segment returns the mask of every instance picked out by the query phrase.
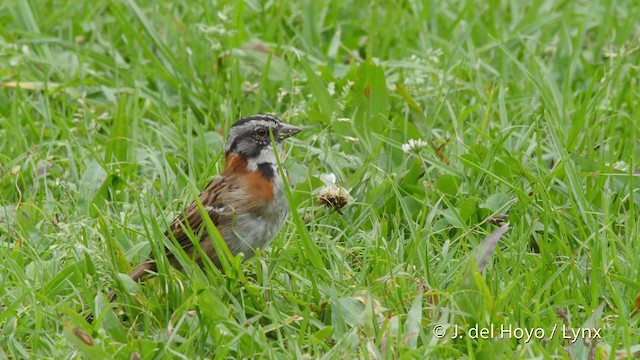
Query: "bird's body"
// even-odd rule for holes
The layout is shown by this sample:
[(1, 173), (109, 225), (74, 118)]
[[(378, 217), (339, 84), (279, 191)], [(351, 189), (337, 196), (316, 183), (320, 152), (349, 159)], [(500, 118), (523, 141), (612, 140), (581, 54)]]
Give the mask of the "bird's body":
[[(244, 253), (245, 257), (253, 256), (257, 248), (262, 248), (271, 241), (280, 230), (288, 214), (288, 204), (284, 191), (284, 184), (278, 168), (269, 133), (271, 132), (281, 154), (283, 140), (295, 134), (303, 129), (286, 124), (276, 117), (269, 115), (254, 115), (238, 121), (232, 126), (225, 147), (225, 167), (223, 173), (212, 180), (198, 198), (232, 254)], [(171, 224), (165, 235), (174, 238), (179, 246), (190, 256), (194, 256), (194, 246), (187, 232), (192, 231), (198, 238), (202, 249), (216, 266), (220, 268), (220, 261), (208, 233), (204, 228), (197, 204), (193, 201)], [(158, 270), (154, 261), (151, 257), (147, 262), (142, 263), (131, 272), (130, 276), (137, 281)], [(171, 265), (179, 268), (180, 266), (175, 256), (167, 249), (167, 257)], [(195, 261), (202, 266), (202, 259), (196, 254)]]

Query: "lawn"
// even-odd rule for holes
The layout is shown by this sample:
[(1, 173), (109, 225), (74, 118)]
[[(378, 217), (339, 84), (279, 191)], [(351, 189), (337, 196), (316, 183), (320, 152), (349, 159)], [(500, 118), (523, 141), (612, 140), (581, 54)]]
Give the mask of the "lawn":
[[(636, 1), (491, 0), (487, 1), (249, 1), (11, 0), (0, 3), (0, 358), (426, 358), (547, 358), (592, 359), (640, 357), (640, 4)], [(186, 257), (183, 272), (172, 269), (160, 255), (158, 277), (136, 285), (126, 274), (151, 253), (161, 255), (167, 225), (224, 166), (223, 145), (228, 128), (238, 117), (269, 112), (306, 129), (284, 147), (293, 190), (289, 199), (293, 214), (270, 246), (251, 259), (233, 258), (225, 275), (210, 266), (201, 269)], [(325, 206), (329, 187), (346, 205), (340, 209)], [(109, 305), (104, 295), (113, 288), (120, 297)], [(91, 311), (97, 316), (91, 325), (83, 318)]]

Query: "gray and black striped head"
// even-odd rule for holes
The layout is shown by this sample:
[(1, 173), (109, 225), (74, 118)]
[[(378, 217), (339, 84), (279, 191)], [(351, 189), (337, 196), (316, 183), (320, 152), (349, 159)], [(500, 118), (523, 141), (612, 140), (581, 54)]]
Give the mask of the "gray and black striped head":
[(272, 115), (258, 114), (238, 120), (231, 128), (225, 146), (225, 154), (228, 155), (232, 153), (240, 154), (250, 162), (255, 159), (273, 154), (273, 150), (271, 146), (270, 131), (279, 149), (285, 139), (296, 134), (303, 129), (285, 123), (277, 117)]

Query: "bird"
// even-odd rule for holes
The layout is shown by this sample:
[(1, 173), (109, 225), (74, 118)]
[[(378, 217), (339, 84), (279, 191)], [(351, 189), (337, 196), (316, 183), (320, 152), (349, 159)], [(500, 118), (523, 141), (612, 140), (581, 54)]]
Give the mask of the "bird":
[[(282, 153), (283, 144), (286, 139), (299, 133), (304, 129), (286, 123), (275, 115), (255, 114), (238, 120), (231, 126), (225, 144), (225, 165), (222, 173), (211, 180), (199, 196), (199, 201), (233, 256), (243, 252), (245, 259), (252, 257), (257, 249), (265, 247), (280, 231), (289, 213), (289, 206), (284, 187), (285, 183), (279, 171), (271, 140), (272, 135), (278, 154)], [(170, 224), (164, 236), (172, 240), (202, 267), (204, 262), (189, 236), (190, 231), (196, 236), (203, 251), (217, 268), (221, 268), (220, 257), (225, 255), (217, 253), (209, 234), (203, 226), (203, 220), (196, 201), (192, 201)], [(128, 275), (135, 281), (142, 281), (158, 271), (153, 255), (133, 269)], [(180, 264), (170, 249), (164, 248), (170, 265), (180, 270)], [(106, 296), (111, 302), (117, 297), (113, 291)], [(93, 317), (90, 313), (85, 319), (92, 321)]]
[[(253, 256), (256, 249), (264, 247), (275, 237), (282, 227), (288, 215), (289, 205), (285, 194), (284, 183), (279, 171), (270, 136), (272, 134), (278, 153), (282, 153), (284, 140), (300, 132), (302, 128), (287, 124), (275, 115), (257, 114), (240, 119), (231, 126), (225, 145), (225, 165), (222, 174), (212, 179), (199, 196), (200, 202), (232, 254), (244, 253), (245, 259)], [(195, 200), (177, 217), (170, 224), (165, 236), (174, 239), (187, 255), (193, 256), (194, 246), (188, 234), (189, 229), (199, 237), (199, 242), (202, 249), (216, 267), (221, 268), (220, 258), (221, 254), (217, 254), (207, 231), (203, 231), (203, 221)], [(131, 279), (138, 281), (144, 278), (148, 273), (158, 271), (155, 262), (151, 258), (136, 267), (130, 274)], [(175, 256), (168, 250), (166, 254), (170, 264), (175, 267), (180, 267)], [(202, 260), (196, 254), (196, 262), (202, 266)]]

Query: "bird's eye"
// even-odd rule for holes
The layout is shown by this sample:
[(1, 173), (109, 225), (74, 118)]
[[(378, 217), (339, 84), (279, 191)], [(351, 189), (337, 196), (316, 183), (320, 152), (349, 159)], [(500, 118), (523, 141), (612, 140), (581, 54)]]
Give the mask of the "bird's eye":
[(263, 127), (258, 127), (255, 131), (256, 135), (258, 135), (260, 137), (265, 137), (267, 134), (267, 129)]

